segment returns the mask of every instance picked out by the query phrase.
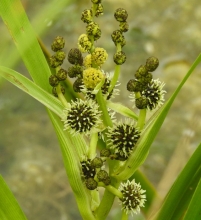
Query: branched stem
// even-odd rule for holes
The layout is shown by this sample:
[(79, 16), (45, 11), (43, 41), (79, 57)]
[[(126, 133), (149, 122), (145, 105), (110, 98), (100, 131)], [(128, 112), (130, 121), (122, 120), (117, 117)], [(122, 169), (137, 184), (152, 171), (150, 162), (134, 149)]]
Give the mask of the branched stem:
[(68, 103), (65, 98), (61, 91), (61, 87), (59, 83), (57, 87), (56, 86), (56, 91), (59, 99), (62, 103), (64, 106), (64, 107), (68, 107)]

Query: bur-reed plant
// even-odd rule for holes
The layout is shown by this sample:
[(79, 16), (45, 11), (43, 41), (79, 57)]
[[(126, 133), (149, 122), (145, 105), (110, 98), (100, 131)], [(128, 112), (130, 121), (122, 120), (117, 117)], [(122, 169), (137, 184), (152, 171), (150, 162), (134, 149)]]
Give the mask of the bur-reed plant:
[[(82, 218), (86, 220), (102, 220), (106, 218), (112, 207), (115, 197), (119, 200), (122, 212), (121, 220), (127, 220), (130, 214), (135, 219), (134, 215), (142, 212), (147, 219), (161, 220), (176, 219), (200, 219), (201, 206), (199, 201), (201, 188), (200, 179), (200, 167), (201, 146), (200, 144), (174, 183), (158, 210), (150, 214), (151, 207), (157, 194), (149, 182), (137, 169), (143, 164), (147, 157), (151, 146), (171, 106), (185, 82), (199, 63), (201, 59), (200, 54), (186, 75), (170, 98), (165, 101), (165, 84), (154, 77), (154, 72), (159, 64), (159, 59), (153, 56), (145, 58), (144, 63), (134, 70), (133, 78), (128, 81), (124, 91), (118, 91), (119, 78), (121, 67), (126, 61), (126, 55), (123, 49), (126, 45), (126, 32), (130, 29), (127, 20), (128, 14), (125, 8), (117, 8), (113, 15), (119, 25), (119, 29), (111, 31), (111, 38), (117, 51), (113, 54), (114, 66), (114, 72), (110, 73), (105, 70), (103, 66), (109, 55), (106, 50), (99, 45), (99, 39), (104, 32), (99, 26), (98, 21), (104, 13), (104, 3), (100, 0), (91, 0), (91, 8), (85, 9), (81, 15), (81, 20), (86, 26), (86, 32), (78, 36), (78, 43), (66, 53), (65, 44), (65, 36), (57, 36), (53, 41), (51, 47), (51, 56), (48, 55), (45, 49), (41, 47), (23, 8), (19, 0), (5, 0), (0, 3), (0, 14), (12, 37), (30, 74), (32, 81), (15, 71), (4, 66), (0, 66), (0, 75), (28, 94), (36, 99), (46, 107), (59, 141), (66, 172)], [(0, 181), (0, 219), (17, 220), (26, 219), (25, 215), (5, 182), (1, 176)], [(114, 103), (113, 98), (122, 92), (128, 92), (128, 97), (133, 103), (133, 108), (131, 109), (120, 103)], [(61, 66), (67, 58), (70, 67), (66, 70)], [(104, 188), (104, 195), (100, 198), (99, 188)], [(147, 119), (147, 111), (154, 113)], [(117, 115), (121, 115), (123, 119), (119, 120)], [(74, 78), (73, 84), (70, 78)]]

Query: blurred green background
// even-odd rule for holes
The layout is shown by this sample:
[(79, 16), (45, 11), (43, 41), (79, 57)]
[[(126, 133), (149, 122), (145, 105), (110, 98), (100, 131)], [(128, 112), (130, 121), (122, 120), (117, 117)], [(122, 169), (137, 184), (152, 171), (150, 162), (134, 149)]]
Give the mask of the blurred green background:
[[(65, 220), (80, 219), (76, 204), (67, 180), (57, 139), (45, 109), (42, 105), (9, 83), (0, 78), (0, 171), (15, 195), (29, 220)], [(102, 30), (102, 38), (95, 44), (106, 49), (109, 55), (109, 59), (104, 65), (103, 70), (111, 73), (114, 69), (113, 56), (115, 48), (110, 36), (113, 31), (119, 27), (112, 14), (116, 8), (122, 7), (126, 9), (129, 15), (128, 20), (131, 29), (125, 35), (127, 43), (123, 50), (127, 56), (127, 62), (121, 67), (120, 88), (120, 95), (115, 99), (131, 107), (128, 97), (129, 93), (126, 89), (126, 82), (132, 78), (136, 70), (141, 64), (145, 64), (146, 60), (149, 56), (157, 56), (160, 61), (160, 66), (154, 73), (154, 77), (166, 83), (165, 89), (167, 90), (166, 99), (170, 96), (190, 67), (192, 63), (201, 51), (201, 6), (199, 0), (181, 0), (177, 1), (171, 0), (162, 1), (158, 0), (103, 0), (104, 15), (96, 19)], [(200, 141), (200, 135), (201, 125), (200, 121), (201, 101), (201, 69), (199, 66), (192, 75), (174, 103), (170, 112), (150, 151), (149, 155), (141, 170), (157, 189), (162, 199), (172, 183)], [(67, 53), (72, 47), (76, 47), (79, 35), (85, 32), (85, 25), (80, 19), (83, 10), (91, 7), (90, 0), (74, 1), (63, 0), (59, 1), (22, 0), (22, 2), (35, 31), (49, 51), (52, 40), (59, 35), (64, 37), (66, 41), (65, 49)], [(14, 69), (27, 76), (28, 72), (21, 61), (13, 42), (2, 20), (0, 20), (0, 64)], [(117, 199), (108, 219), (120, 219), (120, 207)], [(68, 64), (66, 60), (63, 67), (68, 69)], [(140, 215), (134, 219), (144, 219)]]

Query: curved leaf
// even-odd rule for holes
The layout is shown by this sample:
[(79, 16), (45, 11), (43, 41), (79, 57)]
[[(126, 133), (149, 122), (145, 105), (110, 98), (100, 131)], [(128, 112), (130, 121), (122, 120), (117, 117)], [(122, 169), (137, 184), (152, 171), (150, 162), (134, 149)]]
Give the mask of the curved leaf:
[(3, 220), (27, 220), (27, 219), (20, 207), (17, 201), (9, 188), (1, 175), (0, 176), (0, 219)]

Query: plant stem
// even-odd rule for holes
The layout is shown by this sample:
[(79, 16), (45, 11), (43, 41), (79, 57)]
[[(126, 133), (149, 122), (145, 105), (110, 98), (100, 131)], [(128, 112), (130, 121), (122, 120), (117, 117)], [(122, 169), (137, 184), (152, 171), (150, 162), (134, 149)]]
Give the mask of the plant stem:
[(59, 99), (62, 103), (64, 106), (64, 107), (68, 107), (68, 105), (69, 105), (61, 91), (61, 87), (59, 83), (57, 87), (56, 86), (56, 91)]
[(98, 186), (101, 186), (105, 188), (110, 192), (119, 198), (122, 198), (123, 196), (121, 192), (117, 189), (111, 185), (106, 186), (104, 183), (100, 182), (99, 181)]
[(108, 112), (106, 102), (103, 97), (102, 94), (102, 92), (100, 88), (96, 96), (97, 101), (101, 110), (103, 114), (102, 116), (104, 124), (107, 126), (113, 127), (112, 126), (113, 124)]
[(143, 128), (145, 123), (146, 115), (146, 109), (141, 109), (139, 114), (138, 123), (137, 121), (137, 126), (141, 131)]
[(128, 216), (124, 210), (122, 210), (122, 215), (121, 220), (128, 220)]
[(116, 84), (119, 78), (120, 72), (120, 65), (116, 65), (115, 68), (115, 70), (113, 78), (112, 78), (110, 86), (108, 92), (110, 93), (112, 91)]
[(88, 156), (91, 160), (92, 159), (94, 158), (96, 153), (96, 149), (98, 138), (98, 133), (93, 133), (91, 136), (89, 148)]

